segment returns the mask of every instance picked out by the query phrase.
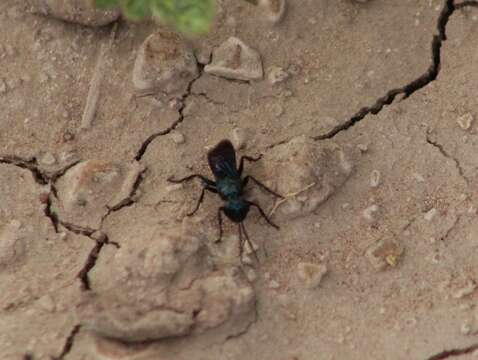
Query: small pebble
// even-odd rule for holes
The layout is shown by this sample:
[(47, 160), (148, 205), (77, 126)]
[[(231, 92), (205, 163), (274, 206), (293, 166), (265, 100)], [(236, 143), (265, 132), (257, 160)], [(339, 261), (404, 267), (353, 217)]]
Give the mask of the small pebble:
[(257, 279), (257, 275), (256, 271), (252, 268), (250, 268), (246, 270), (246, 276), (249, 281), (249, 282), (253, 282)]
[(472, 114), (470, 113), (466, 113), (457, 119), (457, 122), (460, 127), (464, 130), (469, 130), (471, 127), (474, 120), (474, 118)]
[(246, 144), (246, 132), (243, 128), (237, 127), (232, 130), (231, 138), (235, 149), (238, 150), (244, 148)]
[(273, 289), (277, 289), (281, 286), (280, 285), (276, 280), (271, 280), (269, 283), (269, 288)]
[(276, 66), (272, 66), (268, 71), (268, 81), (273, 85), (280, 83), (284, 81), (290, 77), (290, 74), (281, 67)]
[(285, 15), (286, 9), (286, 0), (259, 0), (258, 5), (265, 11), (265, 15), (268, 20), (273, 23), (277, 23), (281, 21)]
[(302, 262), (297, 265), (297, 274), (299, 278), (304, 284), (306, 288), (311, 289), (317, 288), (322, 280), (322, 279), (328, 270), (326, 264), (315, 264)]
[(424, 219), (429, 222), (433, 220), (434, 217), (438, 214), (438, 210), (435, 208), (433, 208), (424, 214)]
[(365, 144), (358, 144), (357, 147), (362, 153), (364, 153), (368, 151), (368, 146)]
[(470, 334), (472, 330), (471, 326), (468, 322), (464, 322), (460, 328), (460, 330), (461, 334), (465, 335), (469, 335)]
[(377, 270), (383, 270), (389, 267), (395, 267), (399, 262), (402, 256), (403, 252), (403, 247), (396, 241), (392, 237), (387, 239), (383, 239), (371, 245), (366, 251), (366, 255), (371, 265)]
[(370, 182), (370, 186), (373, 188), (374, 188), (378, 187), (381, 183), (381, 174), (379, 170), (373, 170), (371, 174)]
[(179, 144), (183, 144), (185, 142), (185, 138), (184, 135), (176, 131), (175, 131), (171, 133), (170, 136), (174, 143)]
[(376, 221), (379, 212), (379, 208), (378, 205), (374, 204), (365, 209), (362, 214), (365, 219), (370, 222), (372, 222)]
[(46, 152), (39, 160), (40, 164), (46, 165), (47, 166), (54, 165), (56, 162), (56, 160), (53, 154), (49, 152)]
[(477, 286), (475, 282), (474, 281), (470, 281), (466, 286), (456, 291), (452, 296), (456, 299), (460, 299), (473, 293), (475, 290)]

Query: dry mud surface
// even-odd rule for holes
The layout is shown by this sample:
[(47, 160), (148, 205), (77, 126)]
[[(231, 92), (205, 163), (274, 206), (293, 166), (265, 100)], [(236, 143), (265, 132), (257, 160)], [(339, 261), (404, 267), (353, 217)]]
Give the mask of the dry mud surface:
[[(231, 0), (218, 1), (216, 26), (208, 37), (185, 42), (202, 65), (186, 63), (189, 69), (173, 98), (164, 101), (165, 94), (136, 97), (131, 75), (142, 44), (158, 27), (151, 23), (133, 24), (122, 21), (94, 29), (35, 13), (22, 1), (2, 0), (0, 12), (0, 359), (176, 359), (250, 359), (273, 360), (348, 359), (473, 359), (478, 357), (478, 96), (478, 2), (445, 0), (310, 0), (290, 1), (283, 21), (274, 26), (249, 4)], [(207, 194), (199, 211), (191, 218), (185, 217), (199, 196), (200, 184), (171, 185), (167, 177), (181, 177), (196, 172), (210, 176), (205, 154), (222, 138), (232, 138), (240, 155), (264, 155), (260, 161), (246, 164), (246, 171), (287, 197), (281, 202), (251, 184), (249, 197), (259, 202), (281, 229), (270, 228), (253, 209), (245, 222), (260, 263), (247, 251), (240, 264), (236, 226), (226, 220), (222, 244), (215, 244), (218, 197)], [(216, 62), (208, 57), (233, 35), (249, 47), (243, 53), (262, 62), (263, 79), (247, 81), (213, 75)], [(257, 66), (252, 77), (261, 77)]]

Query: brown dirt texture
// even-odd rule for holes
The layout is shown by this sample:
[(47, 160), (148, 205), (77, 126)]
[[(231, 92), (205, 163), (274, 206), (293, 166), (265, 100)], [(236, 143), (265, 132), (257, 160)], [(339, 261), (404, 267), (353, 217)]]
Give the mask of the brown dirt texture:
[[(474, 0), (289, 0), (282, 20), (274, 23), (261, 8), (242, 0), (217, 0), (215, 26), (207, 36), (191, 39), (178, 37), (152, 22), (131, 23), (110, 12), (88, 28), (83, 12), (62, 21), (63, 12), (40, 14), (22, 0), (1, 0), (0, 13), (0, 359), (242, 360), (423, 359), (478, 359), (478, 2)], [(223, 240), (217, 244), (217, 211), (224, 201), (207, 191), (198, 212), (187, 217), (201, 194), (200, 180), (175, 185), (167, 180), (197, 173), (212, 178), (206, 154), (222, 139), (231, 139), (239, 156), (263, 156), (259, 161), (245, 161), (245, 172), (285, 197), (279, 200), (250, 180), (244, 197), (259, 204), (281, 230), (273, 229), (253, 207), (244, 222), (251, 242), (240, 256), (238, 227), (224, 216)]]

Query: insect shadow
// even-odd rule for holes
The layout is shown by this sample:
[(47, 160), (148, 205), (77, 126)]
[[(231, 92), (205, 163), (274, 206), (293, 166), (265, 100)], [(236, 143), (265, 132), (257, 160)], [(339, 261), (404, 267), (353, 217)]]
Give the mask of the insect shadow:
[[(256, 202), (249, 201), (244, 198), (244, 189), (250, 180), (264, 190), (279, 198), (284, 198), (253, 177), (249, 175), (242, 178), (245, 160), (252, 162), (258, 161), (262, 155), (255, 158), (248, 156), (242, 156), (239, 163), (239, 168), (237, 168), (235, 149), (229, 140), (226, 139), (219, 142), (214, 148), (209, 151), (207, 155), (209, 166), (214, 176), (215, 181), (211, 180), (204, 176), (199, 174), (193, 174), (183, 178), (179, 179), (168, 178), (168, 181), (174, 183), (181, 183), (196, 179), (200, 179), (203, 187), (195, 208), (186, 216), (192, 216), (199, 208), (203, 200), (206, 190), (218, 194), (225, 203), (224, 205), (218, 208), (217, 215), (219, 230), (219, 236), (216, 242), (221, 242), (223, 233), (222, 220), (222, 212), (232, 221), (238, 224), (239, 238), (240, 256), (242, 256), (244, 240), (242, 238), (242, 233), (252, 250), (254, 250), (250, 241), (243, 222), (245, 219), (251, 207), (255, 207), (268, 224), (278, 230), (280, 227), (271, 221), (260, 206)], [(254, 252), (256, 259), (257, 261), (257, 256)]]

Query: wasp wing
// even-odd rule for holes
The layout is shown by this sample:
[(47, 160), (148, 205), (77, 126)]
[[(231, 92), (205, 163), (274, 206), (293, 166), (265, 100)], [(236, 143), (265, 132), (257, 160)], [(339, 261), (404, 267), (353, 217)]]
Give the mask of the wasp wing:
[(216, 179), (220, 179), (228, 177), (235, 177), (239, 176), (237, 169), (236, 160), (236, 156), (234, 148), (232, 144), (229, 140), (225, 139), (220, 142), (212, 149), (208, 153), (208, 161), (210, 168)]

